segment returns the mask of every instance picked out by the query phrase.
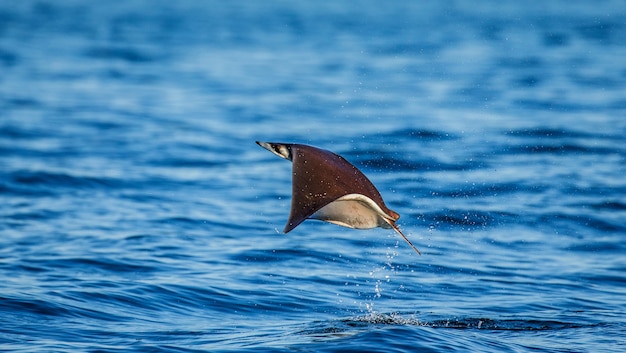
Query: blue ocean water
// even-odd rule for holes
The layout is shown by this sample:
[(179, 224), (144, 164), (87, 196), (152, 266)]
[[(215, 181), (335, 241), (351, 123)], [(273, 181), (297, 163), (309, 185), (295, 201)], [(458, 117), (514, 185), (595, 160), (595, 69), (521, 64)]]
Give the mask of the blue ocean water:
[[(83, 352), (147, 351), (154, 352), (237, 351), (364, 352), (622, 352), (626, 350), (626, 84), (626, 6), (622, 1), (478, 2), (335, 1), (331, 2), (279, 1), (26, 1), (0, 2), (0, 327), (0, 350), (17, 352), (48, 351)], [(362, 169), (378, 187), (390, 208), (401, 214), (398, 224), (423, 254), (419, 257), (391, 229), (354, 230), (309, 220), (287, 235), (280, 234), (290, 211), (291, 165), (255, 145), (254, 140), (307, 143), (339, 153)]]

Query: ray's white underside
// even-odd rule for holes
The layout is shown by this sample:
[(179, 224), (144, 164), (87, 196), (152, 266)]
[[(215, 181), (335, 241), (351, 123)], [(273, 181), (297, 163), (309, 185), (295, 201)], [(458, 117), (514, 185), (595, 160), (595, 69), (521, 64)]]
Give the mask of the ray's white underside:
[(313, 214), (310, 218), (324, 221), (349, 228), (362, 229), (368, 229), (377, 227), (392, 228), (388, 221), (394, 221), (371, 199), (361, 194), (348, 194), (328, 204)]
[(371, 199), (361, 194), (349, 194), (339, 198), (325, 206), (308, 218), (324, 221), (349, 228), (362, 229), (368, 229), (378, 227), (387, 228), (393, 228), (414, 250), (418, 255), (420, 252), (395, 224), (395, 220), (388, 215)]

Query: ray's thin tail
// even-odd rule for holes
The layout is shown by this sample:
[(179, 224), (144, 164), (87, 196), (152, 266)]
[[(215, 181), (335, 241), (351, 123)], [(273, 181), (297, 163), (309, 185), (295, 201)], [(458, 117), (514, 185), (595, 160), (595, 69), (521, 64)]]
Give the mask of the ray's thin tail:
[(401, 232), (399, 228), (396, 224), (392, 222), (388, 222), (393, 229), (400, 235), (401, 235), (404, 240), (409, 244), (418, 255), (421, 255), (420, 251), (416, 248), (408, 238)]

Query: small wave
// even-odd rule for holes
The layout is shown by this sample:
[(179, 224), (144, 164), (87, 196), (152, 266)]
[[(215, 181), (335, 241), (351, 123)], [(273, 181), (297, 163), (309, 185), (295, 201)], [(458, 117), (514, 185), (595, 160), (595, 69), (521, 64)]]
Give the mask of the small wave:
[(0, 309), (4, 312), (16, 312), (24, 314), (22, 315), (31, 314), (36, 316), (34, 317), (47, 316), (61, 316), (65, 315), (68, 316), (72, 314), (72, 310), (49, 301), (38, 299), (15, 298), (5, 297), (0, 297)]
[(106, 273), (125, 274), (148, 273), (156, 271), (163, 264), (155, 263), (153, 265), (139, 264), (135, 263), (132, 259), (118, 259), (101, 257), (96, 259), (82, 257), (78, 258), (68, 257), (69, 258), (48, 259), (44, 259), (36, 261), (31, 261), (30, 265), (51, 271), (62, 269), (72, 269), (77, 268), (94, 273)]
[(6, 50), (0, 48), (0, 65), (7, 67), (10, 67), (15, 65), (19, 60), (19, 59), (18, 55), (13, 52)]
[(150, 62), (156, 60), (155, 56), (149, 54), (135, 49), (130, 48), (112, 47), (96, 47), (90, 49), (85, 52), (85, 55), (92, 58), (109, 60), (114, 59), (137, 63), (143, 63)]
[(603, 202), (587, 205), (591, 208), (598, 210), (608, 210), (621, 211), (626, 210), (626, 203), (619, 201), (605, 201)]
[(442, 320), (438, 320), (422, 323), (422, 326), (427, 326), (437, 328), (470, 329), (478, 329), (504, 331), (549, 331), (583, 327), (584, 325), (573, 323), (545, 320), (521, 320), (511, 319), (497, 320), (485, 318), (464, 318), (466, 319)]
[(589, 135), (574, 131), (562, 129), (542, 128), (536, 128), (534, 129), (512, 130), (505, 132), (505, 136), (528, 138), (526, 137), (537, 138), (553, 138), (576, 137), (585, 137)]
[[(44, 135), (44, 131), (42, 129), (32, 128), (24, 128), (19, 126), (13, 125), (5, 125), (0, 127), (0, 137), (9, 139), (13, 140), (20, 139), (30, 139)], [(30, 98), (17, 98), (17, 97), (4, 100), (10, 105), (17, 106), (36, 106), (40, 103), (34, 99)]]
[(502, 183), (495, 183), (467, 184), (463, 183), (455, 186), (433, 192), (431, 190), (432, 196), (455, 198), (460, 198), (479, 197), (500, 195), (509, 193), (513, 193), (518, 191), (523, 190), (524, 186), (513, 182), (506, 182)]
[(454, 140), (459, 138), (454, 134), (443, 131), (432, 130), (424, 129), (402, 129), (400, 130), (395, 130), (391, 132), (386, 134), (382, 134), (381, 137), (384, 141), (386, 139), (409, 138), (413, 138), (418, 139), (421, 141), (431, 141)]
[(325, 335), (323, 334), (335, 335), (356, 328), (360, 328), (374, 326), (417, 326), (441, 329), (480, 330), (509, 331), (554, 331), (566, 329), (581, 328), (587, 326), (594, 326), (599, 324), (589, 325), (584, 325), (577, 323), (552, 320), (524, 319), (513, 319), (465, 318), (422, 320), (413, 316), (407, 317), (397, 313), (386, 314), (384, 313), (370, 313), (363, 316), (357, 316), (329, 322), (318, 322), (312, 327), (301, 331), (300, 333), (306, 335)]
[(418, 160), (401, 159), (391, 156), (379, 151), (369, 151), (365, 153), (358, 153), (363, 157), (356, 158), (361, 166), (367, 169), (390, 171), (467, 171), (483, 167), (483, 163), (471, 161), (464, 161), (461, 163), (448, 163), (430, 158), (425, 158)]
[(613, 135), (609, 134), (585, 132), (571, 129), (557, 129), (545, 127), (539, 127), (530, 129), (509, 130), (504, 132), (504, 135), (508, 137), (513, 137), (523, 139), (529, 138), (533, 139), (550, 140), (578, 139), (593, 138), (613, 140), (614, 139), (620, 139), (624, 138), (620, 134)]
[(606, 154), (614, 152), (613, 149), (598, 147), (590, 147), (574, 144), (534, 144), (530, 145), (519, 146), (507, 149), (508, 153), (519, 154), (526, 154), (530, 153), (535, 154), (543, 153), (552, 154), (585, 153), (600, 154)]
[(158, 159), (150, 160), (149, 162), (151, 165), (168, 167), (178, 167), (201, 168), (211, 168), (223, 166), (227, 164), (227, 161), (212, 160), (206, 159), (198, 159), (175, 157), (164, 157)]
[(500, 223), (499, 219), (512, 216), (511, 214), (504, 212), (487, 212), (472, 210), (443, 210), (436, 213), (426, 214), (422, 217), (427, 221), (431, 222), (434, 226), (439, 227), (444, 226), (470, 228), (485, 228)]
[(544, 213), (538, 216), (536, 220), (530, 221), (529, 224), (542, 224), (553, 229), (559, 229), (563, 230), (570, 229), (574, 230), (587, 229), (606, 232), (622, 232), (626, 230), (626, 227), (618, 220), (613, 221), (613, 220), (606, 218), (602, 218), (589, 214)]
[(601, 21), (599, 20), (592, 23), (585, 23), (578, 26), (577, 31), (580, 36), (586, 40), (595, 41), (601, 44), (611, 44), (619, 37), (614, 34), (618, 31), (616, 30), (621, 27), (621, 24), (615, 22), (609, 21)]
[(364, 159), (359, 162), (363, 167), (371, 169), (393, 170), (396, 171), (408, 171), (423, 170), (428, 168), (434, 164), (426, 162), (412, 162), (404, 159), (400, 159), (388, 156), (386, 157), (381, 157), (371, 158)]
[(32, 188), (55, 188), (60, 187), (83, 188), (95, 188), (103, 186), (109, 187), (122, 186), (123, 182), (117, 179), (99, 177), (85, 176), (78, 176), (64, 173), (41, 171), (17, 171), (9, 174), (9, 179), (13, 181), (9, 185), (15, 186), (17, 192), (23, 188), (27, 188), (32, 190)]
[(326, 261), (326, 259), (333, 258), (334, 261), (345, 261), (340, 259), (334, 259), (332, 254), (321, 251), (304, 248), (299, 249), (278, 249), (266, 250), (252, 249), (236, 254), (231, 257), (235, 262), (244, 262), (248, 263), (252, 262), (259, 263), (274, 263), (278, 262), (291, 261), (295, 259), (309, 258), (311, 262)]

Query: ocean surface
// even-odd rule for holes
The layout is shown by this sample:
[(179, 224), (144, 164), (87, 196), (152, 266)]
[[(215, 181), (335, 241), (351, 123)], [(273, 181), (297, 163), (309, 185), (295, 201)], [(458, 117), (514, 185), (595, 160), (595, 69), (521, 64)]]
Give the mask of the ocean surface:
[[(626, 4), (622, 1), (434, 1), (81, 1), (0, 1), (0, 350), (16, 352), (216, 352), (239, 351), (306, 352), (625, 352), (626, 344)], [(360, 168), (376, 184), (389, 207), (402, 215), (398, 224), (423, 254), (419, 257), (392, 229), (355, 230), (308, 220), (287, 235), (281, 233), (290, 211), (292, 165), (257, 146), (255, 140), (304, 143), (335, 151)]]

